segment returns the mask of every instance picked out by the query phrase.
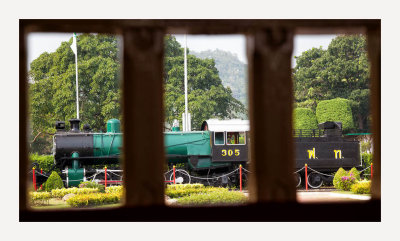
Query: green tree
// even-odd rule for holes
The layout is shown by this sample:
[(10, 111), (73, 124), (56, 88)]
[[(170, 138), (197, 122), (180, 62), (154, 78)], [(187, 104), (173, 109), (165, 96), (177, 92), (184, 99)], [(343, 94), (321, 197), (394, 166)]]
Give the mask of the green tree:
[[(63, 42), (59, 48), (53, 53), (46, 52), (41, 55), (31, 63), (29, 75), (31, 80), (29, 87), (31, 123), (32, 133), (31, 138), (32, 142), (36, 142), (35, 137), (41, 139), (45, 139), (46, 146), (45, 150), (49, 150), (51, 145), (51, 137), (48, 135), (55, 132), (54, 125), (56, 120), (63, 120), (67, 121), (72, 118), (76, 118), (75, 56), (70, 47), (72, 41), (72, 37), (68, 42)], [(88, 123), (96, 131), (105, 131), (105, 124), (108, 119), (115, 118), (120, 118), (120, 107), (119, 103), (120, 95), (119, 83), (120, 77), (120, 63), (118, 57), (117, 41), (115, 36), (85, 34), (77, 36), (78, 60), (79, 94), (80, 118), (83, 123)], [(39, 147), (32, 144), (33, 152), (43, 153), (43, 149), (34, 149)]]
[[(200, 59), (189, 53), (187, 57), (188, 73), (188, 107), (192, 120), (192, 129), (199, 129), (202, 123), (205, 119), (214, 118), (224, 119), (237, 118), (237, 116), (246, 112), (245, 108), (242, 103), (234, 98), (230, 89), (223, 86), (213, 59)], [(184, 92), (184, 61), (183, 50), (180, 45), (173, 36), (166, 36), (165, 41), (164, 83), (165, 87), (165, 98), (166, 122), (172, 124), (174, 119), (182, 120), (181, 119), (185, 109)]]
[(315, 114), (311, 109), (303, 108), (295, 108), (294, 113), (293, 111), (294, 119), (294, 129), (318, 129), (318, 124), (317, 119)]
[(352, 112), (350, 105), (350, 101), (342, 98), (335, 98), (337, 99), (327, 100), (319, 102), (316, 110), (316, 114), (318, 123), (322, 123), (328, 121), (342, 122), (342, 127), (343, 131), (348, 131), (354, 128), (354, 124)]
[[(52, 135), (55, 131), (54, 124), (56, 120), (63, 120), (67, 121), (72, 118), (76, 118), (75, 56), (70, 47), (72, 38), (67, 42), (63, 42), (59, 48), (53, 53), (44, 53), (31, 63), (29, 75), (31, 80), (29, 86), (30, 102), (31, 152), (42, 154), (51, 153)], [(121, 94), (119, 86), (120, 78), (120, 62), (118, 56), (117, 40), (115, 36), (91, 34), (86, 34), (77, 36), (80, 118), (83, 123), (89, 123), (94, 131), (106, 131), (106, 120), (113, 118), (121, 119), (119, 99)], [(210, 59), (203, 60), (188, 54), (188, 90), (189, 110), (192, 115), (192, 128), (199, 128), (203, 120), (210, 118), (235, 118), (246, 111), (243, 105), (239, 101), (232, 97), (232, 90), (223, 87), (214, 60)], [(166, 122), (172, 124), (173, 119), (181, 119), (184, 111), (184, 90), (183, 49), (173, 36), (167, 36), (165, 40), (165, 71), (164, 75)]]
[(320, 101), (332, 99), (340, 97), (350, 100), (351, 107), (353, 111), (353, 119), (357, 121), (357, 128), (362, 129), (368, 128), (369, 104), (369, 65), (368, 61), (365, 36), (357, 35), (339, 36), (332, 40), (327, 49), (316, 48), (303, 52), (301, 56), (296, 57), (296, 66), (294, 69), (295, 100), (298, 107), (305, 107), (315, 109)]

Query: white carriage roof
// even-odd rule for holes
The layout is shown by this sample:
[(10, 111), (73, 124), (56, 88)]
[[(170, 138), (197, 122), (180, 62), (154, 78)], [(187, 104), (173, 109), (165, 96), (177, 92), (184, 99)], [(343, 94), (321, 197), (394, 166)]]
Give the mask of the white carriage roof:
[(226, 120), (210, 119), (205, 121), (204, 121), (201, 127), (201, 130), (205, 130), (207, 124), (209, 132), (210, 131), (220, 132), (225, 131), (249, 131), (250, 127), (249, 124), (249, 120), (244, 120), (238, 119)]

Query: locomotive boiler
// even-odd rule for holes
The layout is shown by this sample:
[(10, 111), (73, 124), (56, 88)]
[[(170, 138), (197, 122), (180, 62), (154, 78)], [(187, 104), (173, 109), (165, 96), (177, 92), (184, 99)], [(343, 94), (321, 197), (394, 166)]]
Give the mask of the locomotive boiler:
[(87, 176), (96, 172), (96, 168), (87, 168), (99, 165), (109, 165), (118, 164), (122, 146), (122, 134), (120, 131), (120, 121), (116, 119), (112, 119), (107, 122), (107, 133), (91, 133), (88, 125), (84, 126), (83, 131), (80, 131), (80, 119), (71, 119), (70, 122), (71, 129), (67, 131), (65, 128), (65, 122), (61, 121), (56, 122), (56, 129), (57, 131), (53, 139), (53, 151), (55, 164), (57, 168), (61, 169), (65, 175), (66, 181), (66, 186), (77, 186), (80, 182), (85, 181)]

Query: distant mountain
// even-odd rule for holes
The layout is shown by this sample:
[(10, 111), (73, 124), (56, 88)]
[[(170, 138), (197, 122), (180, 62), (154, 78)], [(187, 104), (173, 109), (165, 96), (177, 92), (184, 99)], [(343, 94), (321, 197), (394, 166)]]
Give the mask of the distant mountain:
[(237, 55), (227, 51), (217, 49), (215, 50), (209, 50), (200, 52), (190, 51), (190, 54), (192, 54), (199, 58), (206, 59), (206, 58), (215, 60), (216, 68), (218, 69), (221, 80), (224, 87), (229, 87), (232, 91), (233, 97), (237, 99), (243, 103), (247, 107), (248, 102), (247, 98), (248, 94), (248, 86), (247, 65), (242, 62), (238, 59)]

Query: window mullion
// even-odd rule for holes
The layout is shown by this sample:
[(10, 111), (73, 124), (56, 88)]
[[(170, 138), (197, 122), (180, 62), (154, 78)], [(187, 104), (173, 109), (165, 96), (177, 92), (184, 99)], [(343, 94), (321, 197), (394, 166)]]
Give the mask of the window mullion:
[(164, 205), (164, 186), (163, 171), (165, 160), (163, 141), (163, 103), (163, 74), (162, 76), (163, 64), (164, 33), (161, 29), (155, 28), (147, 28), (143, 27), (126, 30), (124, 34), (124, 60), (123, 67), (124, 71), (123, 84), (123, 112), (124, 142), (123, 159), (124, 177), (126, 190), (125, 201), (125, 205), (129, 207), (136, 206)]
[(249, 68), (249, 80), (251, 135), (251, 169), (253, 174), (250, 179), (250, 190), (251, 201), (255, 202), (278, 201), (296, 201), (296, 192), (293, 175), (294, 161), (294, 149), (292, 141), (292, 108), (293, 104), (291, 70), (291, 58), (293, 46), (293, 30), (285, 28), (272, 28), (257, 31), (253, 36), (248, 38)]

